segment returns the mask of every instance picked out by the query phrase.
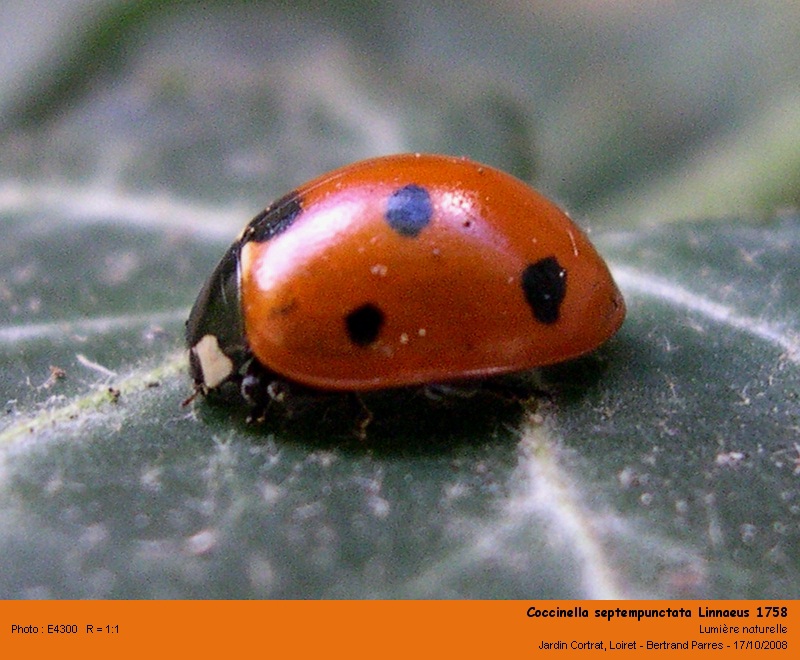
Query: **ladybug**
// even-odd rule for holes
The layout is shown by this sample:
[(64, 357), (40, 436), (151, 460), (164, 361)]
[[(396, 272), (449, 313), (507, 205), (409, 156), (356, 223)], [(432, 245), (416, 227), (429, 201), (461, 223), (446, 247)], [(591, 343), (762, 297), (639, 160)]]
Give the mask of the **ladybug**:
[(557, 206), (513, 176), (464, 158), (437, 155), (407, 154), (365, 160), (323, 175), (272, 203), (248, 224), (223, 257), (197, 298), (185, 327), (195, 392), (206, 394), (234, 382), (250, 405), (263, 406), (293, 385), (314, 391), (362, 391), (454, 381), (520, 371), (567, 360), (591, 351), (611, 337), (624, 321), (625, 303), (607, 267), (582, 231)]

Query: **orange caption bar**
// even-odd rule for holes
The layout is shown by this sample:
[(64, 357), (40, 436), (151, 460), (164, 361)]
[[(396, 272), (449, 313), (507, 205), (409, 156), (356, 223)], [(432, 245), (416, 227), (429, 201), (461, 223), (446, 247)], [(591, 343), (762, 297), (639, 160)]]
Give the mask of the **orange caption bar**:
[(255, 651), (267, 657), (328, 657), (332, 655), (376, 659), (416, 656), (443, 658), (569, 658), (629, 660), (635, 658), (670, 658), (701, 654), (709, 658), (796, 658), (800, 652), (800, 601), (539, 601), (41, 601), (0, 601), (0, 647), (5, 657), (59, 657), (75, 653), (83, 658), (151, 656), (226, 657)]

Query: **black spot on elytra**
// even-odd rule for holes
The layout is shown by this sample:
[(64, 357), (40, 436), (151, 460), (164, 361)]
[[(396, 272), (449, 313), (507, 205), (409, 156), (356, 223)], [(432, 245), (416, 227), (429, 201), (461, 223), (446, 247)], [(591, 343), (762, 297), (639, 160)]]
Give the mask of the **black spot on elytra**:
[(245, 241), (265, 242), (271, 239), (287, 230), (302, 212), (302, 198), (296, 190), (277, 200), (271, 204), (251, 221), (244, 236)]
[(374, 342), (378, 337), (384, 322), (384, 314), (378, 307), (370, 303), (365, 303), (352, 311), (344, 317), (345, 323), (346, 331), (351, 342), (359, 346), (367, 346)]
[(558, 321), (560, 310), (560, 306), (566, 294), (567, 278), (567, 271), (560, 265), (555, 257), (547, 257), (527, 266), (522, 273), (521, 284), (525, 298), (536, 320), (545, 324), (552, 324)]
[(416, 237), (429, 223), (433, 214), (433, 206), (428, 191), (422, 187), (414, 184), (410, 184), (397, 190), (389, 197), (387, 206), (386, 219), (392, 229), (403, 236)]

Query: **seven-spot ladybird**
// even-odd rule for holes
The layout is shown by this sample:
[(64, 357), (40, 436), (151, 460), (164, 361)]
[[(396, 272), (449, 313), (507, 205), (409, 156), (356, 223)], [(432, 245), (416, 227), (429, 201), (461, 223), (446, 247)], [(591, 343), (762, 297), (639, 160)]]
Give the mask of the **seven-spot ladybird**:
[(287, 382), (316, 390), (359, 391), (443, 382), (520, 371), (573, 358), (592, 350), (612, 336), (622, 323), (626, 307), (606, 265), (582, 231), (555, 205), (516, 178), (468, 159), (435, 155), (409, 154), (370, 159), (333, 171), (280, 198), (250, 222), (224, 256), (199, 295), (186, 324), (191, 374), (198, 392), (207, 393), (233, 381), (251, 403), (262, 405)]

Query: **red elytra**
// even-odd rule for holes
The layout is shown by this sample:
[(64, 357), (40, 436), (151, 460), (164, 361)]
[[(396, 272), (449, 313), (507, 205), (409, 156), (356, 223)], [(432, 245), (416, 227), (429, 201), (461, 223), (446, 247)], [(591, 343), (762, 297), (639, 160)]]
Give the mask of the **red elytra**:
[(560, 362), (590, 352), (611, 337), (623, 322), (626, 305), (605, 263), (583, 233), (562, 210), (520, 180), (488, 166), (462, 158), (410, 153), (367, 160), (330, 172), (278, 200), (245, 228), (200, 294), (187, 324), (193, 376), (199, 390), (206, 391), (238, 377), (254, 363), (269, 377), (317, 389), (360, 391), (488, 376)]

